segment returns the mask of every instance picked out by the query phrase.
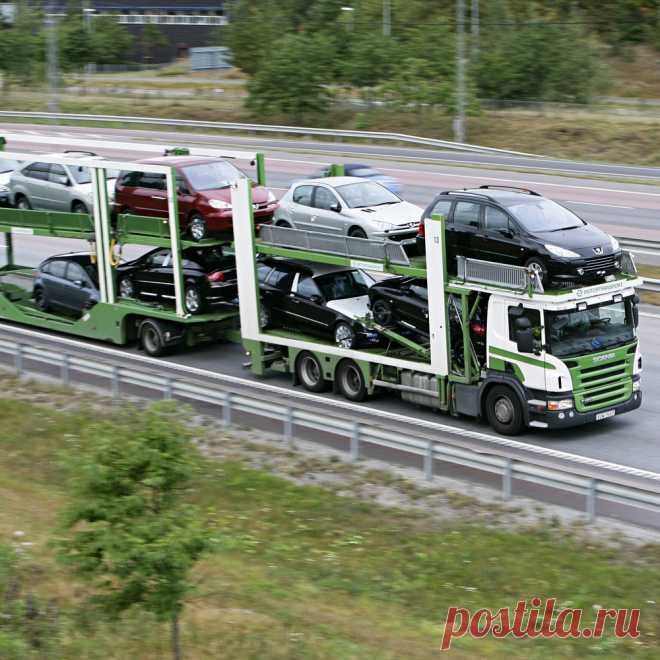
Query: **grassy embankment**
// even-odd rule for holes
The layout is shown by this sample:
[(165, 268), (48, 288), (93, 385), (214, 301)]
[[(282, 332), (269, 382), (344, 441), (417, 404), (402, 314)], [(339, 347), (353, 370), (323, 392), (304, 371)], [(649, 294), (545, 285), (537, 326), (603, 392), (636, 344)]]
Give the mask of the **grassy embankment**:
[[(382, 507), (315, 487), (302, 487), (234, 462), (220, 462), (200, 457), (204, 472), (190, 495), (203, 516), (209, 516), (217, 534), (217, 550), (195, 568), (196, 592), (187, 605), (183, 619), (183, 641), (186, 658), (285, 659), (438, 658), (441, 626), (449, 606), (458, 605), (472, 608), (513, 606), (519, 598), (556, 597), (561, 605), (584, 608), (589, 620), (596, 605), (611, 607), (642, 607), (641, 636), (637, 641), (595, 640), (457, 640), (448, 658), (657, 658), (660, 654), (660, 620), (655, 602), (660, 588), (660, 548), (614, 550), (591, 542), (575, 530), (554, 525), (509, 531), (481, 521), (477, 510), (439, 517)], [(85, 587), (55, 561), (51, 540), (73, 476), (67, 467), (66, 454), (78, 451), (81, 434), (104, 411), (90, 395), (57, 393), (61, 410), (26, 402), (25, 386), (21, 403), (7, 395), (17, 384), (0, 376), (6, 399), (0, 399), (1, 446), (0, 457), (0, 543), (22, 547), (21, 590), (35, 595), (56, 618), (50, 653), (35, 651), (32, 658), (152, 659), (168, 657), (168, 629), (135, 611), (118, 623), (110, 623), (85, 606)], [(33, 386), (29, 400), (46, 403), (54, 398), (47, 388)], [(0, 612), (9, 591), (0, 583)], [(108, 405), (105, 415), (119, 414)], [(0, 618), (0, 640), (5, 622)]]

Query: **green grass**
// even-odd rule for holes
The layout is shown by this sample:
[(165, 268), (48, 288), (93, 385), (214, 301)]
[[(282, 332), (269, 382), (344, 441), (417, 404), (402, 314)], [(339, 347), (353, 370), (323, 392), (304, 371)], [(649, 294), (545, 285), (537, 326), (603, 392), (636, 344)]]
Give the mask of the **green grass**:
[[(318, 487), (302, 487), (236, 462), (217, 462), (200, 457), (203, 472), (190, 497), (215, 528), (216, 550), (195, 569), (196, 592), (189, 600), (183, 618), (183, 641), (186, 658), (361, 659), (438, 658), (442, 621), (449, 606), (511, 608), (519, 598), (556, 597), (560, 603), (585, 608), (588, 620), (595, 604), (611, 607), (642, 607), (642, 636), (638, 641), (510, 640), (457, 640), (451, 658), (658, 658), (660, 618), (654, 601), (660, 589), (660, 550), (656, 547), (619, 551), (584, 540), (577, 530), (553, 526), (506, 530), (471, 521), (470, 503), (459, 502), (463, 515), (443, 521), (420, 513), (385, 508), (347, 497), (338, 497)], [(83, 412), (56, 412), (53, 407), (0, 398), (0, 421), (3, 430), (0, 457), (0, 543), (11, 543), (16, 529), (25, 533), (21, 540), (33, 543), (24, 562), (25, 589), (51, 604), (57, 614), (58, 631), (52, 658), (152, 659), (167, 656), (168, 630), (137, 611), (118, 623), (111, 623), (87, 609), (85, 588), (54, 560), (52, 545), (58, 513), (66, 503), (71, 474), (63, 457), (77, 449), (81, 432), (101, 413), (92, 397), (77, 397)], [(31, 399), (44, 402), (56, 396), (59, 405), (76, 401), (65, 393), (50, 394), (42, 388)], [(7, 392), (15, 383), (5, 378), (0, 385)], [(120, 410), (108, 407), (107, 416), (118, 415)]]

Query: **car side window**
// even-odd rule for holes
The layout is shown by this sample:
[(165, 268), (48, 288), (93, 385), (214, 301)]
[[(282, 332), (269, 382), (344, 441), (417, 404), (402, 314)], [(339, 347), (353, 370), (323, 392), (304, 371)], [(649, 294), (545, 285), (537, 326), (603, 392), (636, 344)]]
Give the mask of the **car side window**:
[(303, 298), (310, 299), (314, 296), (321, 296), (321, 292), (319, 288), (311, 277), (305, 277), (300, 280), (297, 289), (297, 294)]
[(261, 264), (257, 266), (257, 276), (259, 283), (263, 283), (267, 280), (268, 276), (272, 270), (272, 266), (265, 264)]
[(142, 173), (140, 180), (138, 184), (141, 187), (158, 190), (166, 190), (165, 174), (146, 173)]
[(313, 186), (303, 185), (304, 186), (299, 186), (294, 190), (292, 198), (294, 203), (300, 204), (306, 206), (312, 206), (312, 200)]
[[(508, 313), (509, 321), (509, 340), (516, 342), (515, 331), (515, 322), (517, 318), (521, 318), (520, 313), (519, 315), (520, 308), (516, 306), (517, 307), (509, 307)], [(527, 318), (530, 322), (532, 329), (540, 329), (541, 325), (540, 311), (535, 309), (523, 308), (523, 312), (522, 317)]]
[(77, 263), (73, 262), (69, 262), (66, 272), (66, 279), (71, 282), (81, 281), (85, 284), (87, 281), (87, 276), (83, 268)]
[(63, 181), (62, 177), (66, 177), (68, 181), (68, 175), (65, 169), (62, 165), (56, 164), (50, 164), (49, 181), (52, 183), (56, 183), (62, 185)]
[(42, 180), (48, 180), (49, 176), (50, 168), (50, 164), (46, 163), (33, 163), (24, 170), (23, 171), (24, 175), (30, 178)]
[(49, 272), (51, 276), (64, 279), (66, 267), (66, 262), (62, 261), (54, 261), (50, 263), (50, 267)]
[(447, 221), (452, 204), (452, 200), (443, 199), (436, 202), (429, 212), (426, 217), (430, 217), (433, 215), (443, 215)]
[(154, 268), (163, 267), (169, 255), (169, 250), (164, 250), (155, 253), (150, 256), (147, 260), (147, 264), (151, 267), (156, 267)]
[(40, 267), (40, 269), (41, 273), (50, 274), (51, 270), (51, 263), (53, 262), (48, 262), (44, 264)]
[(410, 292), (417, 297), (425, 301), (428, 301), (428, 290), (426, 286), (421, 285), (417, 284), (410, 285)]
[(191, 194), (188, 186), (186, 182), (180, 174), (176, 174), (176, 184), (178, 191), (182, 194), (188, 195)]
[(477, 203), (462, 201), (456, 203), (453, 215), (453, 221), (455, 225), (467, 226), (477, 228), (479, 227), (479, 220), (481, 205)]
[(118, 179), (119, 185), (127, 187), (135, 187), (139, 185), (140, 180), (142, 176), (142, 172), (133, 171), (128, 172), (121, 172)]
[(325, 210), (330, 210), (333, 204), (334, 204), (338, 201), (332, 192), (326, 188), (319, 186), (315, 186), (314, 203), (314, 207)]
[(281, 270), (274, 268), (268, 279), (268, 284), (283, 291), (290, 291), (295, 274), (292, 270)]
[(511, 230), (509, 219), (506, 213), (494, 207), (486, 206), (485, 209), (485, 228), (490, 231), (505, 230)]

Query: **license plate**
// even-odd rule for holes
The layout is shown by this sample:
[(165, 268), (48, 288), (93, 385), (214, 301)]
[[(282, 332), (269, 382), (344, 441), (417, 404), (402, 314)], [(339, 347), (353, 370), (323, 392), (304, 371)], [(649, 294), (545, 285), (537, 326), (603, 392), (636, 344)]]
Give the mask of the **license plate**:
[(616, 410), (608, 410), (610, 411), (603, 412), (596, 415), (595, 419), (598, 421), (612, 417), (616, 414)]

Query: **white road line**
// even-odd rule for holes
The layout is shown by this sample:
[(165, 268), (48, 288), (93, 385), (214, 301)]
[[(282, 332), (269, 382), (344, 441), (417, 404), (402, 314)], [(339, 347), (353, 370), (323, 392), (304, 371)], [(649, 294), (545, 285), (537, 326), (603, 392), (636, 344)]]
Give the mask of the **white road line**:
[(660, 319), (660, 314), (652, 314), (644, 312), (640, 312), (640, 316), (658, 319)]
[(592, 206), (596, 206), (612, 208), (627, 209), (634, 209), (635, 207), (626, 206), (610, 204), (606, 204), (589, 202), (582, 201), (568, 200), (564, 200), (564, 203), (571, 204), (575, 204)]

